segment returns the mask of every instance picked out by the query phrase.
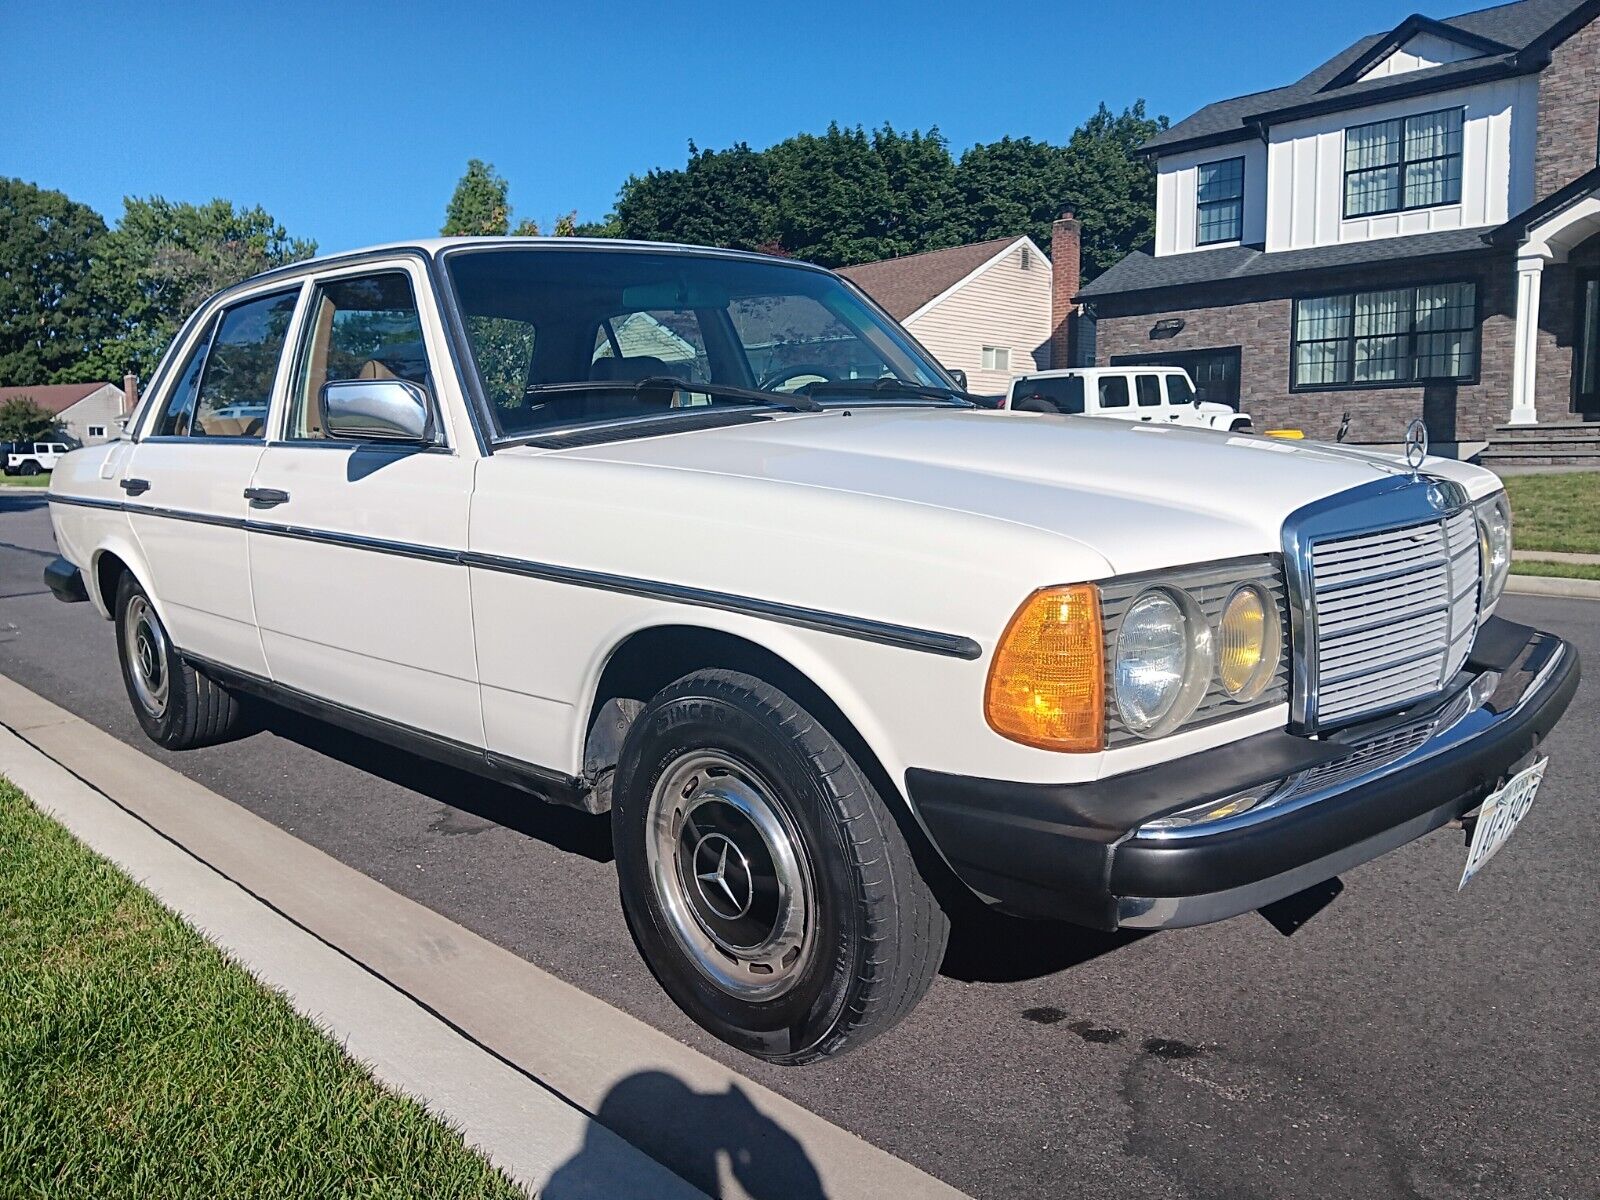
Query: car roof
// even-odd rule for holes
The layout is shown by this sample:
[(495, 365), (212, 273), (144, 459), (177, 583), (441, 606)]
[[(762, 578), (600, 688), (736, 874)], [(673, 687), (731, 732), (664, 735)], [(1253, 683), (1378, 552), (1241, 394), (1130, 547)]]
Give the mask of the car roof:
[(1026, 372), (1014, 377), (1014, 381), (1022, 379), (1059, 378), (1108, 374), (1153, 373), (1186, 373), (1183, 367), (1172, 364), (1123, 364), (1104, 367), (1087, 367), (1041, 370)]

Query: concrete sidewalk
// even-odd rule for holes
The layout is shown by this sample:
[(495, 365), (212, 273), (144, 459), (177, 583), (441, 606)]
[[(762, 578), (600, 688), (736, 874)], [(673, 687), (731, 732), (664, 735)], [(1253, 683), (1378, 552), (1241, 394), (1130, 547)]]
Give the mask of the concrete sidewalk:
[(107, 857), (338, 1039), (390, 1086), (420, 1098), (530, 1192), (556, 1200), (592, 1197), (675, 1199), (708, 1195), (753, 1200), (956, 1197), (962, 1194), (769, 1090), (400, 895), (0, 675), (0, 770), (84, 842)]

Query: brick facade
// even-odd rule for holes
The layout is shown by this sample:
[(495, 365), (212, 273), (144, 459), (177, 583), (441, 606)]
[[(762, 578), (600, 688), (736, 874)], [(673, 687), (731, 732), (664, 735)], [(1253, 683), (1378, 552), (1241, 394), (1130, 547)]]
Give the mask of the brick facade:
[(1574, 344), (1577, 332), (1579, 290), (1585, 279), (1600, 274), (1600, 237), (1594, 237), (1576, 248), (1565, 263), (1547, 265), (1543, 271), (1536, 374), (1536, 406), (1541, 422), (1572, 417), (1572, 375), (1574, 364)]
[[(1278, 280), (1274, 288), (1258, 282), (1252, 292), (1238, 292), (1236, 301), (1206, 308), (1168, 308), (1156, 294), (1152, 305), (1133, 295), (1106, 297), (1097, 303), (1097, 357), (1103, 366), (1114, 356), (1240, 347), (1240, 407), (1251, 414), (1257, 428), (1296, 428), (1315, 438), (1333, 439), (1345, 412), (1351, 413), (1350, 443), (1399, 442), (1410, 420), (1423, 416), (1435, 443), (1490, 440), (1495, 426), (1506, 422), (1509, 414), (1515, 330), (1515, 268), (1510, 255), (1499, 254), (1406, 268), (1382, 264), (1339, 274), (1321, 273), (1312, 284), (1305, 278)], [(1329, 294), (1366, 288), (1465, 280), (1477, 282), (1481, 315), (1479, 379), (1472, 383), (1296, 392), (1289, 390), (1293, 295)], [(1152, 336), (1157, 320), (1180, 317), (1185, 325), (1175, 336)]]
[(1051, 239), (1052, 279), (1053, 286), (1050, 345), (1048, 365), (1053, 368), (1064, 368), (1072, 365), (1072, 338), (1073, 320), (1078, 308), (1074, 300), (1081, 284), (1081, 223), (1068, 211), (1053, 222)]
[(1538, 93), (1538, 119), (1535, 156), (1535, 198), (1545, 197), (1597, 165), (1597, 136), (1600, 132), (1600, 97), (1597, 93), (1597, 82), (1600, 78), (1600, 21), (1596, 19), (1553, 49), (1551, 62), (1540, 74)]

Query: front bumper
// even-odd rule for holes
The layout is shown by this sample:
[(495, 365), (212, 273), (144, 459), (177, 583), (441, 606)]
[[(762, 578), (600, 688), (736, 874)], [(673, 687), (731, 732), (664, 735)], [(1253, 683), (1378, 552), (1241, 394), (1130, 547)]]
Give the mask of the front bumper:
[[(1313, 740), (1275, 731), (1136, 772), (1084, 784), (1038, 785), (969, 778), (913, 769), (906, 774), (909, 793), (937, 845), (966, 885), (993, 904), (1021, 914), (1064, 919), (1102, 929), (1179, 927), (1207, 923), (1247, 912), (1302, 891), (1455, 820), (1474, 809), (1549, 732), (1571, 701), (1580, 676), (1577, 651), (1557, 637), (1494, 618), (1485, 624), (1467, 667), (1447, 692), (1406, 712)], [(1150, 822), (1217, 798), (1270, 787), (1268, 801), (1237, 815), (1178, 828), (1151, 828)]]

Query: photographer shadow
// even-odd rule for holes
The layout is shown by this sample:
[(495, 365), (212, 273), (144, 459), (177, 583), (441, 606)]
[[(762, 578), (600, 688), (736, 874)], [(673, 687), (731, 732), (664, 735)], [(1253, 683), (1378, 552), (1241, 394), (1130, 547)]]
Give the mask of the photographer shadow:
[[(736, 1084), (721, 1093), (701, 1093), (665, 1071), (642, 1071), (623, 1079), (608, 1092), (596, 1116), (597, 1124), (618, 1135), (712, 1198), (724, 1197), (722, 1161), (743, 1194), (753, 1200), (827, 1200), (820, 1177), (801, 1144), (773, 1120), (759, 1111)], [(553, 1174), (539, 1194), (542, 1200), (591, 1200), (613, 1194), (614, 1184), (608, 1170), (614, 1160), (606, 1150), (587, 1144)]]

